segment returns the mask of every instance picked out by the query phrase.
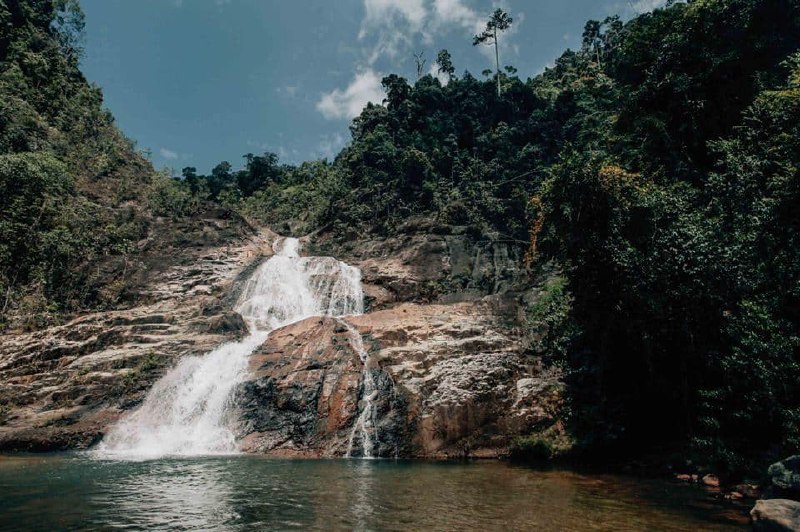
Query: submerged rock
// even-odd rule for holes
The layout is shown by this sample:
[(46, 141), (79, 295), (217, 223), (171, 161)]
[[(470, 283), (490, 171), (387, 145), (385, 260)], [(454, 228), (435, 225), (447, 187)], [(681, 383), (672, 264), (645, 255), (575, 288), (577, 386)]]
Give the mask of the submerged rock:
[(755, 506), (750, 513), (754, 530), (761, 532), (795, 532), (800, 530), (800, 502), (786, 499), (770, 499), (757, 501)]

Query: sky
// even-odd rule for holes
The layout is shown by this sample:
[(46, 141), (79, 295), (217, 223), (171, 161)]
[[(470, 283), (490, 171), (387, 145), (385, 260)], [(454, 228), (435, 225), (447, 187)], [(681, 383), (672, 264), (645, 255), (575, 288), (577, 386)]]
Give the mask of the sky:
[(368, 101), (380, 103), (383, 97), (380, 79), (393, 72), (412, 80), (416, 79), (415, 53), (424, 53), (426, 71), (431, 71), (438, 49), (449, 49), (458, 75), (467, 69), (478, 78), (484, 69), (494, 67), (493, 48), (472, 46), (472, 36), (481, 30), (489, 14), (498, 6), (507, 10), (515, 22), (501, 40), (501, 65), (514, 65), (523, 79), (541, 72), (567, 48), (579, 48), (584, 21), (618, 13), (625, 19), (659, 6), (664, 0), (129, 0), (81, 0), (86, 16), (86, 53), (81, 66), (88, 79), (104, 89), (105, 103), (126, 135), (136, 141), (138, 149), (146, 151), (157, 168), (171, 168), (176, 175), (186, 165), (206, 174), (223, 159), (240, 168), (245, 153), (275, 152), (287, 164), (334, 156), (349, 139), (348, 125)]

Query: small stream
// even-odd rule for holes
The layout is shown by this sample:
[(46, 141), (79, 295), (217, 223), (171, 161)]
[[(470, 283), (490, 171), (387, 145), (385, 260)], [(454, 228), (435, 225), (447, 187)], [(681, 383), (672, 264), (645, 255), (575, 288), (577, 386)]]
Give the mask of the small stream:
[(511, 530), (581, 531), (592, 530), (705, 531), (748, 530), (743, 510), (716, 501), (702, 487), (657, 480), (559, 470), (543, 471), (501, 462), (449, 463), (383, 460), (285, 460), (243, 455), (205, 458), (174, 458), (146, 461), (98, 460), (76, 454), (0, 457), (0, 530), (100, 530), (115, 529), (138, 530), (169, 529), (200, 530)]

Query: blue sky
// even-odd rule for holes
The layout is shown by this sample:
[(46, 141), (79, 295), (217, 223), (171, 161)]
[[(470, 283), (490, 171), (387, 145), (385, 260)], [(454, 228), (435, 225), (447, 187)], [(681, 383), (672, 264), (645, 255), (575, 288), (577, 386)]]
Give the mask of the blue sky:
[(495, 6), (506, 8), (515, 20), (511, 32), (502, 40), (501, 63), (514, 65), (522, 78), (539, 73), (568, 47), (578, 48), (584, 21), (619, 13), (624, 19), (659, 6), (660, 0), (127, 0), (81, 0), (87, 23), (86, 55), (81, 66), (87, 77), (103, 89), (106, 103), (124, 132), (143, 150), (149, 150), (155, 166), (176, 169), (191, 165), (206, 173), (222, 159), (240, 167), (244, 153), (276, 152), (284, 163), (333, 156), (349, 138), (348, 123), (367, 101), (381, 102), (380, 78), (392, 71), (413, 80), (416, 76), (413, 52), (424, 52), (430, 67), (439, 49), (448, 48), (458, 73), (468, 70), (477, 76), (494, 63), (489, 48), (473, 48), (471, 38)]

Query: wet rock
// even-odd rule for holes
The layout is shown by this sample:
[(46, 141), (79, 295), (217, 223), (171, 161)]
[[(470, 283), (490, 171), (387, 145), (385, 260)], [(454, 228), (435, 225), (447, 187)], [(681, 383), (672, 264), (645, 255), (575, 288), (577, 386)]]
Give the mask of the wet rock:
[(196, 286), (212, 287), (215, 293), (233, 293), (240, 272), (270, 250), (270, 235), (265, 233), (244, 242), (238, 247), (227, 244), (217, 249), (203, 248), (204, 255), (188, 265), (179, 265), (154, 274), (143, 288), (142, 303), (129, 309), (85, 314), (62, 325), (32, 332), (0, 336), (0, 451), (45, 451), (84, 448), (96, 442), (124, 411), (136, 407), (156, 380), (183, 356), (204, 354), (220, 344), (242, 335), (247, 330), (240, 316), (229, 311), (231, 306), (202, 290), (191, 290)]
[(758, 500), (750, 513), (754, 530), (762, 532), (795, 532), (800, 530), (800, 502), (785, 499)]
[(734, 491), (742, 494), (746, 498), (755, 499), (760, 497), (761, 493), (758, 486), (753, 484), (738, 484), (734, 487)]
[(247, 325), (241, 315), (232, 311), (228, 311), (216, 316), (210, 317), (201, 329), (208, 333), (228, 335), (240, 338), (248, 334), (248, 329)]
[(315, 254), (334, 256), (361, 269), (369, 310), (380, 310), (402, 302), (431, 303), (453, 303), (479, 300), (487, 295), (515, 292), (527, 281), (527, 274), (521, 266), (522, 259), (518, 245), (509, 242), (496, 234), (468, 234), (465, 228), (440, 224), (425, 218), (412, 218), (401, 227), (400, 234), (389, 237), (362, 236), (342, 243), (326, 240), (315, 243)]
[(720, 486), (720, 480), (714, 475), (708, 474), (702, 477), (702, 482), (705, 486), (717, 488)]
[(779, 462), (772, 464), (768, 470), (768, 475), (771, 483), (770, 490), (773, 495), (778, 496), (785, 496), (794, 499), (800, 499), (800, 455), (795, 455)]
[[(519, 339), (499, 304), (484, 301), (449, 305), (401, 305), (391, 309), (343, 319), (313, 318), (275, 331), (251, 358), (251, 376), (239, 391), (238, 402), (242, 405), (240, 434), (248, 451), (281, 455), (334, 456), (361, 454), (364, 436), (354, 426), (368, 401), (373, 409), (369, 433), (376, 455), (425, 457), (496, 456), (505, 454), (512, 438), (530, 430), (535, 424), (554, 419), (560, 405), (561, 385), (559, 375), (521, 354)], [(366, 367), (376, 388), (372, 397), (365, 398), (365, 369), (347, 326), (356, 328), (368, 353)]]

